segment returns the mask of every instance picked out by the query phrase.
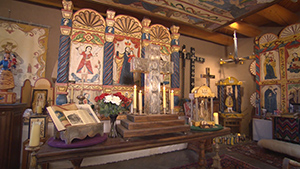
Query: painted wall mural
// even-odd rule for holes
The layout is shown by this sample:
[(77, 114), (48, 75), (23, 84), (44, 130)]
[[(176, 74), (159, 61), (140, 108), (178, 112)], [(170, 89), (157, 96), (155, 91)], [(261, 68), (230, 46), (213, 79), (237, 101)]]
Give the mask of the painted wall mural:
[(10, 58), (14, 64), (12, 66), (12, 71), (14, 78), (15, 87), (13, 91), (17, 94), (17, 98), (20, 98), (20, 89), (26, 79), (29, 79), (32, 86), (36, 80), (41, 77), (45, 77), (45, 69), (47, 52), (47, 48), (49, 29), (45, 26), (26, 23), (17, 22), (10, 20), (0, 19), (0, 60), (4, 59), (4, 53), (10, 53)]

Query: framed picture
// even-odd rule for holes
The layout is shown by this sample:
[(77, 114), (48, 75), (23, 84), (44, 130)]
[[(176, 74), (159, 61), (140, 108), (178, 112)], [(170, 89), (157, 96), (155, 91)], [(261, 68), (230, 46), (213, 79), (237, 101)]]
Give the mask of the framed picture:
[(46, 137), (47, 121), (47, 115), (38, 115), (34, 116), (30, 116), (29, 118), (28, 133), (28, 139), (30, 138), (30, 134), (33, 122), (38, 122), (42, 123), (40, 125), (40, 138), (44, 138)]
[(37, 106), (41, 106), (42, 108), (42, 109), (46, 106), (47, 100), (47, 98), (48, 90), (44, 89), (33, 89), (32, 100), (32, 105), (31, 103), (33, 113), (36, 113), (37, 111)]

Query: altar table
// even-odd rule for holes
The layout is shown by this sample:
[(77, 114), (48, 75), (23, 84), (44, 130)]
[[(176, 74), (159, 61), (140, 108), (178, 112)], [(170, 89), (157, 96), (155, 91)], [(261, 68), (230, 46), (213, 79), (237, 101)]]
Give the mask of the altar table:
[(126, 140), (122, 138), (109, 138), (103, 143), (92, 146), (80, 148), (66, 149), (57, 148), (51, 147), (47, 144), (42, 145), (39, 151), (32, 155), (33, 167), (36, 168), (40, 164), (58, 161), (63, 160), (67, 160), (71, 161), (75, 169), (79, 168), (83, 158), (124, 152), (139, 150), (175, 144), (183, 143), (187, 143), (195, 141), (199, 141), (199, 162), (200, 168), (204, 168), (206, 166), (205, 153), (205, 140), (225, 135), (230, 134), (230, 128), (224, 127), (224, 129), (216, 131), (205, 132), (201, 131), (189, 131), (185, 133), (173, 133), (161, 135), (149, 136), (133, 138)]

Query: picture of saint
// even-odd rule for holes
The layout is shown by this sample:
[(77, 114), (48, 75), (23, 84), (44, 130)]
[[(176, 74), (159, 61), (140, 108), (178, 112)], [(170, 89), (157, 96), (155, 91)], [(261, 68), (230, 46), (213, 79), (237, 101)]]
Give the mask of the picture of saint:
[(287, 69), (289, 72), (294, 73), (299, 73), (300, 71), (300, 56), (299, 58), (298, 53), (294, 52), (293, 54), (292, 52), (292, 59), (290, 63), (288, 63), (289, 65)]
[(270, 53), (265, 53), (264, 67), (265, 79), (277, 79), (277, 76), (275, 71), (276, 63), (276, 62), (273, 52), (268, 52)]
[(274, 110), (277, 110), (277, 93), (278, 89), (276, 87), (274, 90), (272, 86), (271, 86), (265, 91), (264, 96), (265, 106), (264, 106), (267, 111), (267, 112), (274, 113)]
[(76, 72), (78, 73), (82, 73), (93, 74), (92, 66), (90, 60), (92, 56), (93, 58), (93, 54), (91, 53), (92, 49), (92, 47), (91, 46), (87, 46), (85, 49), (85, 51), (81, 51), (81, 49), (80, 48), (76, 48), (79, 52), (81, 56), (82, 54), (82, 58), (79, 64)]
[(133, 74), (134, 73), (130, 72), (130, 64), (132, 57), (136, 57), (134, 53), (132, 48), (128, 47), (130, 46), (130, 42), (125, 42), (126, 48), (125, 46), (125, 51), (122, 53), (121, 54), (118, 50), (116, 53), (115, 62), (117, 63), (117, 67), (119, 74), (119, 79), (118, 83), (121, 84), (131, 85), (134, 84), (134, 79)]
[(300, 84), (289, 84), (288, 87), (288, 98), (289, 104), (299, 104), (300, 102)]

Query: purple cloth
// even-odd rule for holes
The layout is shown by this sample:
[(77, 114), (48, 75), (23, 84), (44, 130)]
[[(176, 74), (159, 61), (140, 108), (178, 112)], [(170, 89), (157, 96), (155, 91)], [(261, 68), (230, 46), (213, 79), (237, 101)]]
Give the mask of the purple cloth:
[(51, 137), (48, 141), (48, 145), (52, 147), (61, 148), (77, 148), (90, 146), (98, 144), (103, 142), (106, 141), (107, 137), (107, 134), (105, 134), (102, 136), (99, 134), (98, 134), (93, 137), (86, 137), (86, 138), (82, 140), (76, 139), (73, 140), (71, 144), (66, 144), (63, 140), (59, 139), (55, 139), (55, 137)]

